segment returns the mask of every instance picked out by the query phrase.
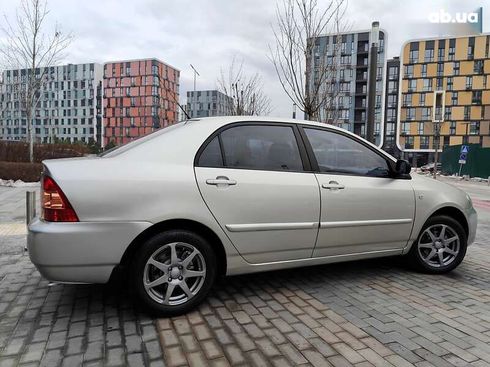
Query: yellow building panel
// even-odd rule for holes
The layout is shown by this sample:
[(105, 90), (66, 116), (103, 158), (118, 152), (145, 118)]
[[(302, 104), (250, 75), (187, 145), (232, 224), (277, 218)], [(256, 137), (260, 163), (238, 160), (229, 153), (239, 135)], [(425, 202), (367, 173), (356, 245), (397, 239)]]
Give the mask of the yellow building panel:
[(476, 75), (472, 77), (473, 81), (473, 89), (483, 89), (484, 81), (485, 76), (481, 75)]
[(472, 75), (473, 73), (474, 65), (474, 61), (470, 60), (472, 61), (461, 61), (460, 64), (460, 74), (463, 75)]
[(450, 123), (448, 122), (446, 122), (442, 124), (441, 125), (440, 131), (441, 135), (449, 135), (450, 131)]
[(449, 106), (452, 105), (452, 93), (449, 91), (447, 91), (445, 95), (445, 106)]
[(486, 40), (487, 36), (486, 35), (484, 36), (479, 36), (475, 37), (475, 46), (474, 55), (475, 59), (484, 58), (485, 58)]
[(466, 77), (464, 76), (455, 76), (453, 79), (453, 90), (458, 91), (465, 90), (466, 86)]
[(490, 59), (486, 59), (485, 61), (484, 59), (484, 71), (486, 74), (490, 74)]
[(463, 137), (461, 136), (450, 136), (450, 140), (449, 144), (452, 145), (458, 145), (462, 144), (463, 140)]
[(456, 39), (455, 56), (455, 60), (463, 60), (467, 59), (468, 43), (468, 38), (458, 38)]
[(408, 90), (408, 79), (403, 79), (401, 85), (401, 91), (403, 92), (407, 92)]
[(412, 104), (413, 106), (417, 106), (419, 105), (420, 95), (419, 93), (413, 93), (412, 96)]
[(414, 138), (414, 149), (420, 149), (420, 137), (416, 136)]
[(407, 43), (404, 47), (403, 51), (402, 60), (402, 64), (407, 63), (409, 59), (410, 43)]
[(423, 89), (423, 79), (418, 79), (416, 82), (416, 90), (418, 91), (422, 91)]
[(470, 143), (468, 144), (479, 144), (480, 142), (480, 136), (478, 135), (472, 135), (474, 136), (469, 136), (468, 142)]
[(459, 91), (458, 94), (458, 104), (461, 105), (471, 105), (472, 96), (472, 92), (470, 91)]
[(482, 106), (471, 106), (470, 111), (470, 116), (471, 120), (480, 120), (481, 118), (481, 116)]
[(414, 65), (414, 74), (413, 72), (414, 77), (419, 78), (422, 76), (421, 73), (422, 65), (420, 64), (416, 64), (418, 65)]
[(490, 104), (490, 90), (487, 89), (482, 91), (482, 104), (486, 105)]
[(486, 147), (490, 147), (490, 136), (483, 136), (482, 147), (484, 148)]
[(451, 120), (463, 120), (464, 118), (464, 107), (462, 106), (454, 106), (453, 108), (452, 106), (452, 111)]
[(468, 121), (458, 121), (456, 124), (456, 135), (466, 135), (467, 130), (469, 133), (470, 129), (470, 125), (469, 127), (470, 122)]
[(444, 76), (452, 76), (453, 74), (453, 63), (451, 62), (445, 62), (444, 65)]
[(434, 100), (434, 93), (426, 93), (426, 101), (425, 106), (433, 106)]
[(489, 135), (490, 129), (490, 121), (481, 121), (480, 124), (480, 134), (485, 136)]
[(427, 76), (430, 77), (435, 77), (437, 73), (437, 64), (435, 63), (429, 63), (427, 67)]
[(410, 127), (409, 134), (412, 135), (418, 135), (417, 129), (417, 125), (419, 124), (413, 122), (411, 124), (410, 122)]

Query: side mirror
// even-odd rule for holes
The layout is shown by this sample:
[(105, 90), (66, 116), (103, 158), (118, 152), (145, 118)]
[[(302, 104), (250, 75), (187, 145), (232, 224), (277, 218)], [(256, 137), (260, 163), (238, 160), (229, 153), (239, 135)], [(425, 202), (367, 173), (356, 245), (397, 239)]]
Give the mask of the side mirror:
[(411, 166), (409, 162), (405, 160), (402, 159), (398, 159), (396, 163), (396, 165), (395, 169), (397, 174), (401, 175), (405, 175), (410, 173), (411, 171)]

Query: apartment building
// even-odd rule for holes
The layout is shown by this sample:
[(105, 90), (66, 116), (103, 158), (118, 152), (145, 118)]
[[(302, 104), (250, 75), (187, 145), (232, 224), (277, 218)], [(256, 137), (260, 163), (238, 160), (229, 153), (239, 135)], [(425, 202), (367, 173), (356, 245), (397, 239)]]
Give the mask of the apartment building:
[[(431, 159), (435, 149), (433, 136), (435, 131), (434, 119), (440, 120), (440, 147), (469, 143), (490, 147), (490, 64), (489, 53), (490, 35), (476, 35), (474, 36), (435, 38), (409, 41), (403, 46), (401, 58), (400, 99), (398, 122), (398, 146), (406, 156), (423, 162)], [(435, 103), (436, 98), (442, 103)]]
[(396, 144), (396, 130), (398, 111), (400, 65), (400, 61), (399, 57), (395, 57), (388, 60), (386, 64), (385, 98), (384, 109), (384, 119), (383, 140), (382, 149), (395, 156), (399, 156), (399, 150)]
[(178, 121), (179, 82), (180, 71), (156, 59), (133, 60), (109, 62), (104, 65), (104, 144), (112, 143), (120, 145), (150, 133), (156, 129), (170, 125)]
[(369, 83), (376, 83), (375, 110), (375, 123), (374, 132), (376, 143), (380, 145), (383, 116), (385, 67), (386, 61), (385, 43), (387, 36), (386, 31), (380, 30), (378, 43), (376, 71), (376, 80), (370, 81), (370, 46), (374, 42), (372, 30), (356, 32), (348, 32), (337, 35), (327, 35), (319, 37), (315, 40), (314, 52), (311, 58), (311, 68), (307, 68), (307, 90), (318, 83), (318, 74), (322, 68), (329, 68), (331, 73), (324, 83), (329, 84), (324, 87), (328, 97), (326, 103), (319, 112), (319, 121), (330, 123), (344, 128), (366, 138), (368, 115), (368, 95)]
[[(34, 137), (36, 142), (46, 143), (61, 140), (72, 142), (87, 142), (99, 139), (101, 130), (101, 110), (102, 65), (94, 63), (86, 63), (82, 64), (70, 64), (36, 69), (35, 74), (37, 79), (42, 81), (37, 103), (34, 109), (33, 120)], [(0, 86), (0, 140), (28, 140), (28, 128), (26, 108), (24, 101), (29, 78), (30, 69), (16, 69), (3, 71)]]
[(195, 92), (191, 91), (187, 91), (187, 112), (191, 118), (196, 117), (225, 116), (231, 114), (233, 102), (233, 99), (225, 94), (217, 90), (203, 90)]

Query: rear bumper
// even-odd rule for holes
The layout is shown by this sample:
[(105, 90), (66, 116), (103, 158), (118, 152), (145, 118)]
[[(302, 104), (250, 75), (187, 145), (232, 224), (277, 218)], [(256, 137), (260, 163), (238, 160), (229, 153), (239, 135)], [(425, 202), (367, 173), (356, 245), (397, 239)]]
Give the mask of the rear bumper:
[(52, 281), (72, 283), (107, 283), (114, 267), (120, 263), (122, 256), (129, 245), (138, 235), (152, 224), (148, 222), (89, 222), (59, 223), (45, 222), (35, 218), (28, 227), (27, 244), (30, 258), (43, 277)]

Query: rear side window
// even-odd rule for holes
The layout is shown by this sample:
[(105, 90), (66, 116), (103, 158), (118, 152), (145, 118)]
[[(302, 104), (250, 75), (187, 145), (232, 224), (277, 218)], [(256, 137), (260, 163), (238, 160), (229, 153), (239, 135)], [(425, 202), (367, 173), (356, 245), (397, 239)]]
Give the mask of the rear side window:
[(211, 142), (210, 141), (204, 150), (203, 150), (199, 159), (198, 165), (204, 167), (223, 167), (223, 161), (220, 146), (219, 139), (217, 135)]
[(303, 166), (299, 150), (294, 132), (292, 128), (288, 126), (250, 125), (243, 125), (230, 128), (222, 132), (221, 136), (223, 147), (226, 166), (232, 168), (253, 169), (262, 170), (299, 171), (303, 170)]

